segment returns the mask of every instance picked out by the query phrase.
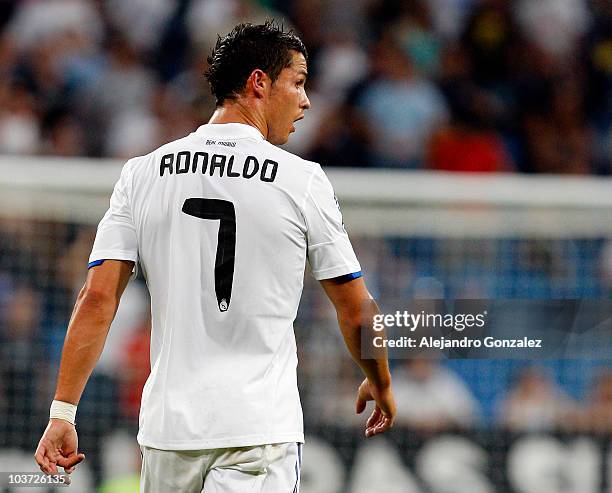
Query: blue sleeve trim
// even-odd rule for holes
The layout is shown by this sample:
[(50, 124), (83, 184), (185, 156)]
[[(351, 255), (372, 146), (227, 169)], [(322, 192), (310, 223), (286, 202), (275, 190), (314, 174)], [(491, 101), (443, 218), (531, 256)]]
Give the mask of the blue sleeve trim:
[(106, 259), (102, 259), (100, 260), (96, 260), (88, 263), (88, 269), (92, 268), (93, 267), (101, 265), (105, 260)]
[(339, 283), (345, 283), (362, 277), (363, 276), (362, 271), (352, 273), (348, 274), (334, 278), (335, 281)]

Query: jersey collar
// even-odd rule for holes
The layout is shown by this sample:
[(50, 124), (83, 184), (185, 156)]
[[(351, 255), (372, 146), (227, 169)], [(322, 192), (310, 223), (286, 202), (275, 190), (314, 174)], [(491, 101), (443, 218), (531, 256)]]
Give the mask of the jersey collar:
[(232, 139), (249, 137), (261, 140), (265, 139), (258, 129), (250, 125), (239, 123), (233, 123), (213, 124), (209, 123), (200, 126), (196, 131), (196, 134), (210, 138)]

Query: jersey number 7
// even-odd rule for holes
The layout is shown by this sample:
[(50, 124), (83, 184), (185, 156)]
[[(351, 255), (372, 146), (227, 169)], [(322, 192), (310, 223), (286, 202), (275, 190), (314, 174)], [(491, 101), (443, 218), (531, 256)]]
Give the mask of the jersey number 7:
[(223, 312), (227, 311), (230, 303), (233, 279), (235, 255), (236, 235), (236, 222), (235, 211), (233, 203), (225, 200), (198, 198), (190, 198), (185, 200), (182, 210), (185, 214), (202, 219), (215, 220), (220, 220), (214, 273), (215, 279), (215, 291), (219, 309)]

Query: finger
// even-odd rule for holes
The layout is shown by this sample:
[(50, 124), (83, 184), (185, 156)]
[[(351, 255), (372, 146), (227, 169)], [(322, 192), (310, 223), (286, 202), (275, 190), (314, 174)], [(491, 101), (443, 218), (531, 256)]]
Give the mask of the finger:
[(373, 421), (368, 425), (366, 427), (366, 436), (372, 436), (374, 431), (377, 427), (381, 418), (378, 419)]
[(44, 445), (40, 444), (35, 454), (34, 453), (35, 460), (39, 467), (41, 471), (49, 475), (51, 471), (48, 457), (46, 455), (46, 449)]
[(378, 425), (374, 426), (371, 426), (366, 428), (366, 432), (365, 433), (366, 437), (374, 436), (376, 433), (377, 428), (378, 430)]
[(361, 396), (358, 396), (356, 402), (356, 414), (360, 414), (365, 410), (366, 406), (366, 400), (361, 398)]
[(369, 418), (366, 423), (366, 427), (373, 427), (376, 422), (381, 418), (382, 414), (379, 407), (377, 405)]
[(42, 467), (44, 463), (44, 459), (45, 451), (44, 446), (40, 445), (39, 446), (34, 455), (35, 460), (37, 464), (41, 467)]
[(83, 454), (77, 454), (79, 455), (73, 457), (69, 457), (69, 459), (79, 459), (77, 463), (76, 461), (73, 465), (69, 466), (71, 465), (62, 466), (64, 469), (65, 473), (70, 474), (76, 470), (77, 465), (85, 459), (85, 455)]
[[(392, 418), (388, 415), (383, 412), (382, 413), (382, 418), (384, 418), (385, 422), (385, 425), (389, 427), (392, 427), (394, 420), (394, 418)], [(382, 419), (381, 420), (382, 423)]]
[(382, 433), (388, 430), (392, 425), (392, 421), (388, 418), (384, 418), (374, 426), (367, 429), (366, 432), (366, 436), (374, 436)]
[(85, 458), (85, 454), (81, 453), (66, 458), (62, 457), (58, 459), (57, 463), (65, 469), (67, 468), (71, 468), (82, 462)]
[(378, 423), (374, 430), (376, 434), (381, 433), (385, 431), (390, 428), (390, 421), (388, 418), (384, 418), (380, 423)]
[(381, 413), (378, 419), (369, 422), (366, 428), (366, 436), (373, 436), (380, 427), (383, 422), (384, 422), (385, 418)]
[(373, 427), (372, 427), (366, 429), (365, 436), (368, 438), (376, 435), (377, 433), (378, 435), (377, 428)]
[(365, 385), (362, 383), (358, 389), (358, 392), (356, 404), (356, 410), (357, 414), (361, 414), (366, 407), (368, 401), (372, 399)]
[(47, 466), (43, 464), (40, 464), (39, 467), (40, 471), (46, 474), (50, 474), (49, 470)]

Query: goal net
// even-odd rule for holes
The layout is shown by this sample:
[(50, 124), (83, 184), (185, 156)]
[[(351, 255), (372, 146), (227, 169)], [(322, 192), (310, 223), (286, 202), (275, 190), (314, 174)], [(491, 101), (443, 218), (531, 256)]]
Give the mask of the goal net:
[[(448, 493), (500, 492), (599, 493), (612, 489), (612, 372), (609, 358), (612, 332), (599, 331), (594, 357), (498, 358), (393, 358), (391, 362), (398, 405), (397, 425), (390, 434), (369, 441), (363, 438), (365, 417), (354, 414), (354, 399), (360, 376), (343, 346), (332, 306), (308, 273), (295, 329), (300, 363), (298, 374), (307, 434), (301, 490), (308, 493), (379, 492)], [(543, 318), (520, 310), (530, 300), (561, 302), (560, 306), (582, 300), (608, 302), (612, 280), (612, 181), (605, 178), (508, 175), (452, 174), (382, 170), (328, 169), (369, 289), (384, 311), (407, 307), (411, 300), (512, 300), (510, 322), (521, 334), (555, 321), (554, 313)], [(34, 471), (32, 453), (46, 424), (66, 328), (75, 299), (85, 277), (87, 260), (97, 223), (105, 211), (122, 163), (111, 160), (0, 157), (0, 471)], [(126, 481), (138, 474), (140, 456), (135, 441), (140, 393), (149, 371), (148, 347), (149, 315), (147, 292), (142, 280), (135, 280), (126, 291), (103, 353), (79, 405), (78, 427), (81, 447), (88, 457), (74, 476), (73, 490), (86, 491)]]

